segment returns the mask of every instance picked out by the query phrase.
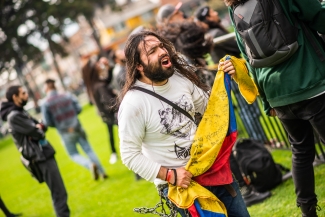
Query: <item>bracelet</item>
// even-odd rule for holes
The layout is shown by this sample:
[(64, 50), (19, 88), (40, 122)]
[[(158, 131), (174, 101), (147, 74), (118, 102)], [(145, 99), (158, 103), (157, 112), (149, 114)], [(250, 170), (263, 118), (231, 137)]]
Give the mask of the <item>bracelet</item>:
[(171, 174), (172, 169), (168, 169), (167, 177), (166, 181), (170, 183), (171, 176), (172, 172)]
[(174, 173), (174, 175), (175, 181), (172, 185), (176, 186), (177, 182), (177, 174), (176, 169), (171, 169)]
[(165, 179), (166, 182), (167, 180), (168, 171), (171, 169), (167, 169)]

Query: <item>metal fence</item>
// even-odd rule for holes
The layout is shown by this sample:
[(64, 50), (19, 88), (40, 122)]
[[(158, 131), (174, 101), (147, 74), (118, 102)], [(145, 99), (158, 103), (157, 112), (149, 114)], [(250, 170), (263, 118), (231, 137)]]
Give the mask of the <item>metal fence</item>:
[[(253, 104), (249, 105), (241, 95), (238, 86), (233, 80), (232, 85), (232, 97), (237, 123), (238, 127), (238, 131), (239, 137), (246, 138), (252, 138), (263, 142), (269, 145), (273, 148), (278, 149), (283, 149), (290, 150), (290, 144), (288, 140), (287, 134), (280, 121), (277, 117), (271, 117), (266, 115), (262, 108), (262, 101), (258, 98)], [(318, 163), (325, 163), (325, 154), (324, 147), (321, 143), (317, 134), (315, 133), (316, 158), (318, 161)], [(218, 37), (213, 40), (214, 44), (222, 43), (227, 40), (233, 40), (235, 36), (234, 32), (220, 37)]]

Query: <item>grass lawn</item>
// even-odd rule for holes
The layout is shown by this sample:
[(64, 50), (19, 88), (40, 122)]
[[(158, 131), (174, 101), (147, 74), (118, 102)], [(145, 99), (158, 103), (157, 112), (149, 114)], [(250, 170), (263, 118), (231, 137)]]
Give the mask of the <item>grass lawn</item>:
[[(90, 106), (85, 106), (83, 111), (80, 116), (81, 121), (88, 135), (88, 138), (109, 176), (107, 180), (92, 181), (90, 172), (84, 168), (74, 163), (68, 156), (55, 129), (50, 129), (47, 134), (47, 137), (56, 150), (56, 159), (58, 164), (68, 192), (68, 201), (71, 211), (71, 217), (120, 217), (155, 216), (151, 214), (143, 215), (132, 212), (134, 207), (154, 207), (159, 199), (153, 184), (143, 180), (135, 181), (135, 175), (123, 165), (120, 160), (114, 165), (109, 165), (110, 150), (109, 152), (107, 129), (98, 116), (94, 108)], [(0, 140), (0, 193), (1, 197), (12, 212), (23, 212), (24, 216), (29, 217), (55, 217), (51, 202), (50, 195), (48, 190), (46, 184), (38, 184), (23, 167), (19, 159), (19, 154), (10, 137)], [(295, 198), (292, 180), (290, 179), (272, 191), (272, 196), (263, 203), (249, 207), (249, 211), (252, 217), (273, 217), (301, 216), (298, 208), (295, 207)], [(315, 168), (316, 188), (319, 200), (319, 205), (324, 208), (319, 212), (319, 216), (325, 216), (325, 185), (324, 181), (325, 165), (322, 165)], [(275, 160), (289, 167), (291, 166), (291, 152), (277, 150), (273, 152)], [(115, 138), (118, 139), (116, 127), (115, 132)], [(5, 216), (1, 212), (0, 217)]]

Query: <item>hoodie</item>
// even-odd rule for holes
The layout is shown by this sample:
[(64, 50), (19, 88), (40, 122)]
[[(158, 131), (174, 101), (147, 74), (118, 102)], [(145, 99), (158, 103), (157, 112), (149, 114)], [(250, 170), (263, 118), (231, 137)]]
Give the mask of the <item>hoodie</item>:
[[(28, 140), (33, 140), (37, 142), (45, 139), (44, 131), (36, 127), (38, 121), (34, 119), (21, 107), (16, 106), (13, 102), (2, 102), (0, 110), (1, 117), (3, 120), (8, 122), (9, 128), (14, 141), (19, 151), (23, 150), (21, 149)], [(55, 152), (53, 148), (49, 145), (44, 145), (46, 146), (42, 146), (42, 155), (37, 155), (34, 161), (41, 161), (53, 156)], [(8, 117), (10, 113), (10, 117)]]
[(22, 113), (23, 109), (24, 108), (16, 106), (13, 102), (2, 102), (0, 108), (0, 114), (3, 121), (7, 121), (7, 117), (11, 111), (15, 110), (20, 111), (21, 111)]

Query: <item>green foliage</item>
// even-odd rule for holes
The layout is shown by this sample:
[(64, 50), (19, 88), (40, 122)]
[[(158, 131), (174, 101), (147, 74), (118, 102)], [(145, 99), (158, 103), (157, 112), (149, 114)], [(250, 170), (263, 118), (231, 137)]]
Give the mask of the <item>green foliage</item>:
[[(16, 1), (5, 0), (0, 2), (0, 40), (1, 52), (5, 55), (0, 55), (0, 74), (3, 69), (9, 69), (11, 68), (7, 63), (14, 59), (19, 68), (22, 66), (23, 62), (31, 60), (38, 61), (42, 59), (42, 52), (36, 47), (28, 42), (28, 37), (32, 36), (47, 40), (50, 46), (51, 51), (62, 56), (68, 55), (62, 45), (52, 40), (52, 35), (59, 35), (66, 39), (63, 34), (64, 28), (72, 22), (77, 22), (78, 15), (84, 15), (89, 20), (93, 19), (95, 8), (102, 8), (106, 5), (110, 5), (113, 9), (118, 10), (115, 1), (110, 0), (102, 1), (95, 0), (93, 1), (82, 0), (74, 1), (49, 1), (51, 0), (37, 1), (28, 0)], [(22, 25), (28, 27), (25, 35), (19, 35), (18, 30)]]
[[(127, 217), (154, 216), (149, 214), (145, 215), (138, 214), (133, 212), (133, 208), (138, 207), (154, 207), (159, 200), (154, 184), (148, 182), (144, 180), (136, 181), (133, 173), (126, 168), (119, 160), (116, 164), (112, 165), (108, 163), (110, 152), (108, 144), (108, 136), (106, 127), (97, 115), (94, 106), (85, 106), (80, 116), (81, 121), (88, 135), (88, 139), (107, 172), (110, 177), (106, 180), (92, 181), (90, 172), (84, 168), (74, 163), (68, 156), (55, 129), (50, 129), (47, 133), (47, 137), (56, 150), (56, 159), (58, 164), (68, 192), (68, 202), (73, 216), (80, 217), (87, 217), (91, 216), (98, 217), (106, 216), (113, 217)], [(28, 173), (23, 167), (19, 159), (19, 154), (14, 145), (10, 136), (0, 140), (0, 195), (12, 212), (23, 212), (24, 216), (55, 217), (51, 203), (50, 194), (45, 184), (38, 184)], [(293, 182), (289, 179), (278, 187), (272, 191), (272, 196), (264, 202), (248, 208), (252, 217), (296, 217), (301, 216), (299, 209), (295, 205), (295, 196)], [(316, 190), (319, 200), (319, 204), (323, 209), (319, 212), (319, 216), (325, 216), (325, 193), (323, 190), (325, 186), (323, 179), (325, 172), (325, 165), (321, 165), (315, 168)], [(291, 152), (286, 150), (274, 150), (273, 154), (275, 161), (281, 163), (290, 168), (291, 166)], [(115, 128), (115, 138), (118, 139), (117, 128)]]

